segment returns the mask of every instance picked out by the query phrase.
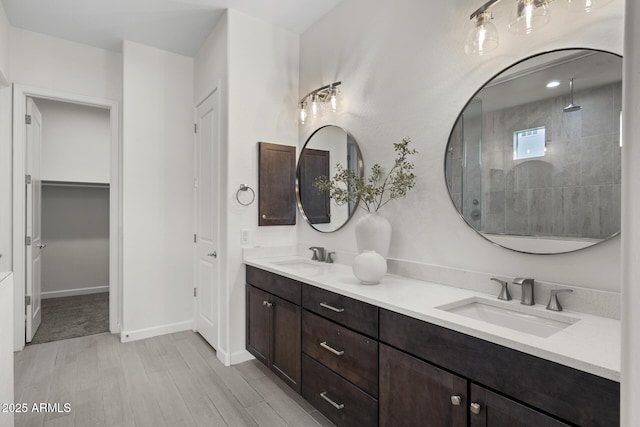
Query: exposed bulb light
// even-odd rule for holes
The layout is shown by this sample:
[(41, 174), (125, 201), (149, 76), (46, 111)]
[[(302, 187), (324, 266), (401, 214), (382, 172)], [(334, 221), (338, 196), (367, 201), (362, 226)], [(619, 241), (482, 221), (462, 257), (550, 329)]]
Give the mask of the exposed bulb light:
[(498, 32), (494, 24), (490, 22), (493, 18), (492, 14), (486, 10), (475, 15), (475, 20), (474, 25), (469, 32), (465, 44), (465, 53), (469, 55), (483, 55), (497, 48), (499, 44)]
[(306, 107), (306, 102), (300, 102), (299, 106), (298, 115), (299, 119), (301, 124), (304, 124), (308, 114)]
[(553, 80), (549, 82), (546, 85), (547, 88), (555, 88), (561, 85), (560, 81), (557, 80)]
[(611, 2), (611, 0), (568, 0), (568, 9), (573, 12), (579, 12), (588, 13), (607, 4)]
[(321, 113), (320, 104), (318, 101), (317, 95), (313, 95), (312, 98), (310, 109), (312, 118), (314, 119), (320, 116)]
[(550, 0), (516, 0), (513, 7), (509, 26), (508, 27), (511, 32), (522, 34), (529, 34), (537, 30), (547, 24), (549, 21), (548, 13)]
[(298, 114), (298, 119), (300, 124), (304, 124), (309, 118), (314, 119), (322, 116), (324, 109), (335, 113), (340, 109), (341, 101), (340, 92), (337, 87), (342, 83), (339, 81), (321, 87), (312, 91), (303, 97), (299, 103)]
[(334, 113), (338, 111), (339, 105), (339, 101), (340, 94), (339, 90), (335, 87), (331, 86), (330, 91), (329, 100), (328, 98), (327, 104), (328, 108)]

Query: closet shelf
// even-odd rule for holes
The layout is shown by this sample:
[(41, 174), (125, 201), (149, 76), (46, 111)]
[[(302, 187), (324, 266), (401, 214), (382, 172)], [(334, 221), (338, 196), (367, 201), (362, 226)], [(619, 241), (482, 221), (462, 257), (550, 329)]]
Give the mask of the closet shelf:
[(107, 189), (110, 187), (109, 183), (91, 182), (82, 182), (64, 181), (46, 180), (42, 180), (42, 185), (45, 186), (71, 187), (92, 188), (103, 188)]

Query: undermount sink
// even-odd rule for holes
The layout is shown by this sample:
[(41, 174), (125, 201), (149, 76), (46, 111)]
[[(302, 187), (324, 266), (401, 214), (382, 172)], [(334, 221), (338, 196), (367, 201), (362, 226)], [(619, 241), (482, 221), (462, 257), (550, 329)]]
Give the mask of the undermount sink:
[(297, 259), (293, 260), (289, 260), (283, 261), (273, 262), (273, 264), (286, 268), (297, 271), (302, 272), (316, 272), (320, 271), (323, 265), (317, 261), (313, 261), (301, 259)]
[(442, 306), (437, 308), (445, 311), (521, 332), (542, 337), (548, 337), (577, 322), (579, 319), (553, 313), (544, 313), (526, 306), (520, 306), (481, 298), (473, 297)]

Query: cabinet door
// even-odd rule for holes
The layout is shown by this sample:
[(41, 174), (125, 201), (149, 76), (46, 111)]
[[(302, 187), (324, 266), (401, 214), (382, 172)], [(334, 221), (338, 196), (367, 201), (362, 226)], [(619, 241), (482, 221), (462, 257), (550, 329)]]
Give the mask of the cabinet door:
[(248, 351), (264, 364), (269, 366), (270, 362), (271, 347), (270, 342), (270, 332), (271, 328), (270, 319), (270, 312), (267, 304), (269, 301), (269, 294), (258, 289), (250, 285), (246, 285), (246, 347)]
[(295, 169), (296, 159), (296, 147), (260, 142), (259, 147), (259, 189), (258, 193), (259, 215), (259, 226), (282, 225), (296, 225)]
[(273, 328), (272, 337), (272, 353), (271, 368), (275, 373), (295, 390), (300, 393), (301, 349), (301, 312), (300, 307), (275, 296), (270, 296), (272, 304), (270, 307)]
[(380, 344), (379, 402), (380, 414), (380, 426), (461, 427), (467, 427), (467, 410), (469, 403), (467, 399), (467, 381), (459, 377), (383, 344)]
[(527, 407), (475, 384), (471, 384), (471, 404), (470, 427), (569, 427), (569, 425), (541, 413), (531, 408)]

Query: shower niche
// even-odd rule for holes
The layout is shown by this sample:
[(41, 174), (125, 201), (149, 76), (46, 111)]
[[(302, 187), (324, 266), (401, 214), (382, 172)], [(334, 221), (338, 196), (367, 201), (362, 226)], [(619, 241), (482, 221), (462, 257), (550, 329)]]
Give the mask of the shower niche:
[(535, 56), (524, 60), (498, 74), (480, 89), (465, 106), (453, 126), (445, 155), (445, 178), (453, 204), (465, 222), (484, 237), (496, 244), (521, 252), (547, 254), (568, 252), (588, 247), (618, 234), (620, 229), (620, 210), (622, 71), (622, 57), (611, 53), (586, 49), (565, 49)]

